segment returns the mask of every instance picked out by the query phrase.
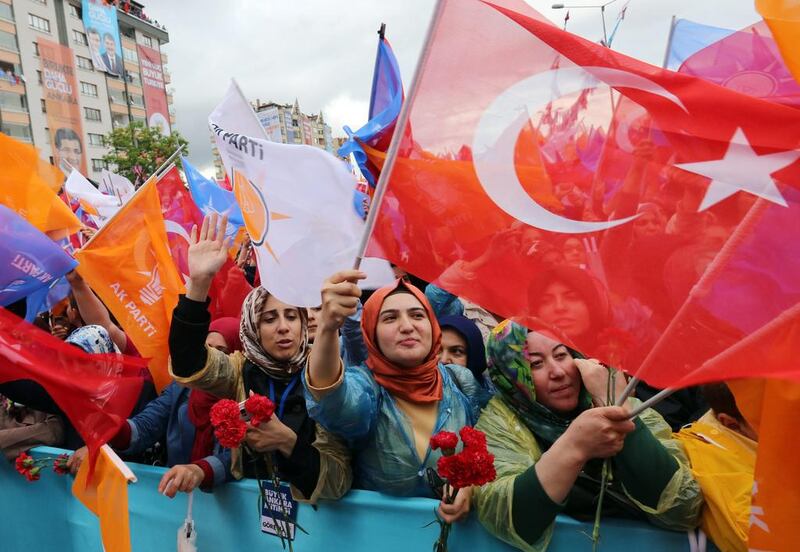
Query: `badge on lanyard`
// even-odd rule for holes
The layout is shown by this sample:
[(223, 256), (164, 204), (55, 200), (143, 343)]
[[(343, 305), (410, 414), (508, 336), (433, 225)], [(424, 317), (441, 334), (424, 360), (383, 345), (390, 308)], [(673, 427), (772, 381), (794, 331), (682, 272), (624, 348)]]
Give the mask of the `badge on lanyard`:
[(290, 540), (294, 540), (295, 536), (297, 513), (297, 503), (292, 497), (289, 485), (282, 485), (277, 490), (271, 480), (261, 480), (261, 486), (263, 493), (261, 520), (261, 528), (262, 532), (270, 534)]

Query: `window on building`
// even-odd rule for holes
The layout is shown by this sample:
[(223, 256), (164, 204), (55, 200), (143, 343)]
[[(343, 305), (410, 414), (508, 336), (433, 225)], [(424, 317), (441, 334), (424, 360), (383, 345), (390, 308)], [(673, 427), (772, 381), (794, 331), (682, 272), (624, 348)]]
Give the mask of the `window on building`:
[(0, 30), (0, 48), (1, 48), (15, 52), (18, 52), (18, 48), (16, 35), (5, 31)]
[(73, 42), (77, 44), (88, 45), (87, 37), (86, 34), (79, 31), (73, 28)]
[(50, 129), (46, 127), (44, 128), (45, 136), (45, 144), (50, 144), (51, 142), (51, 138), (49, 130)]
[(4, 110), (19, 112), (28, 112), (26, 97), (23, 95), (8, 91), (0, 91), (0, 107)]
[(34, 56), (38, 57), (39, 55), (39, 49), (38, 42), (34, 41), (33, 44), (33, 48)]
[(41, 109), (42, 113), (46, 113), (46, 103), (45, 99), (42, 99), (40, 100), (41, 104)]
[(84, 107), (85, 118), (90, 121), (101, 121), (101, 113), (99, 109)]
[(91, 159), (92, 168), (93, 172), (102, 172), (103, 169), (107, 169), (107, 163), (101, 159)]
[(126, 72), (128, 76), (128, 80), (130, 84), (141, 87), (141, 77), (139, 73), (134, 71), (126, 71)]
[(41, 70), (37, 70), (36, 72), (37, 74), (37, 79), (39, 85), (43, 84), (42, 72)]
[(145, 107), (144, 100), (143, 96), (135, 94), (129, 94), (130, 101), (131, 105), (138, 107), (144, 108)]
[(143, 36), (142, 38), (142, 42), (145, 46), (150, 47), (154, 46), (153, 45), (151, 37), (147, 36)]
[(49, 20), (43, 18), (33, 14), (29, 14), (29, 19), (28, 17), (30, 27), (40, 31), (50, 33), (50, 24)]
[(77, 64), (78, 68), (92, 71), (93, 69), (92, 59), (77, 55), (76, 56)]
[(117, 128), (121, 127), (128, 126), (129, 120), (127, 114), (116, 113), (112, 112), (112, 127)]
[(104, 146), (104, 136), (101, 134), (89, 133), (88, 136), (89, 140), (89, 144), (93, 146)]
[(26, 124), (10, 123), (5, 122), (0, 125), (0, 131), (12, 137), (23, 141), (32, 142), (30, 126)]
[(108, 87), (108, 93), (110, 100), (114, 103), (124, 105), (126, 104), (124, 91)]
[(97, 85), (81, 81), (80, 84), (81, 94), (92, 97), (98, 97), (98, 90)]
[(70, 4), (69, 5), (69, 15), (76, 18), (80, 19), (82, 18), (82, 14), (81, 7)]
[(123, 46), (123, 56), (125, 60), (135, 63), (138, 63), (138, 56), (135, 50), (130, 49)]
[(3, 3), (0, 3), (0, 18), (12, 21), (14, 21), (13, 11), (11, 5)]

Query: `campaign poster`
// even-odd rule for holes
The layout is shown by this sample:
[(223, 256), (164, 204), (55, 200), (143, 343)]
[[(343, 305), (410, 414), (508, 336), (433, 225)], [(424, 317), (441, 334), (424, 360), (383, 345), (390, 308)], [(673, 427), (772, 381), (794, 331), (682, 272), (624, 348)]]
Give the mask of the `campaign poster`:
[(93, 64), (95, 69), (119, 77), (124, 74), (122, 51), (119, 32), (116, 9), (115, 5), (108, 5), (104, 0), (82, 0), (82, 17)]
[(313, 134), (313, 130), (311, 122), (307, 117), (303, 116), (302, 121), (303, 144), (314, 145)]
[(79, 103), (73, 53), (71, 49), (38, 36), (37, 40), (42, 74), (43, 97), (45, 101), (46, 116), (55, 165), (61, 167), (61, 162), (65, 161), (86, 176), (87, 168), (81, 114)]
[(141, 73), (141, 77), (147, 117), (147, 123), (149, 127), (158, 127), (165, 136), (170, 135), (169, 113), (160, 53), (155, 49), (141, 45), (137, 45)]
[(280, 114), (277, 106), (271, 106), (256, 113), (258, 120), (264, 128), (267, 137), (271, 141), (279, 143), (282, 142)]

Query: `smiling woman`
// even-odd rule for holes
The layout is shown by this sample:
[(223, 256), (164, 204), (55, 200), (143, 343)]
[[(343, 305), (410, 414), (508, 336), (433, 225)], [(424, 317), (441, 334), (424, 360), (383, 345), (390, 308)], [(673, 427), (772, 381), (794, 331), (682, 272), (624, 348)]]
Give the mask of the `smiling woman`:
[[(437, 496), (437, 489), (432, 489), (427, 480), (427, 470), (435, 467), (442, 452), (430, 449), (430, 437), (441, 430), (455, 432), (467, 425), (473, 426), (488, 396), (465, 367), (454, 364), (445, 365), (439, 362), (442, 333), (429, 302), (419, 289), (401, 280), (376, 291), (363, 306), (361, 328), (368, 355), (365, 363), (345, 366), (340, 358), (337, 334), (346, 317), (355, 313), (360, 293), (356, 283), (365, 274), (355, 271), (346, 271), (335, 274), (325, 282), (322, 292), (323, 304), (314, 348), (305, 374), (306, 396), (311, 416), (328, 429), (355, 444), (356, 456), (355, 472), (356, 484), (363, 488), (401, 496)], [(454, 505), (440, 505), (440, 515), (449, 522), (466, 517), (471, 490), (461, 489)]]
[[(702, 495), (689, 467), (683, 448), (672, 436), (670, 428), (656, 411), (648, 409), (633, 421), (628, 420), (628, 411), (639, 401), (630, 398), (625, 407), (607, 406), (611, 371), (596, 361), (584, 359), (566, 347), (558, 335), (547, 330), (529, 333), (521, 326), (507, 320), (494, 329), (488, 341), (489, 373), (499, 392), (483, 411), (476, 427), (486, 433), (489, 450), (496, 456), (497, 479), (477, 490), (475, 500), (481, 522), (495, 536), (523, 550), (545, 550), (549, 544), (556, 515), (563, 512), (584, 521), (594, 517), (602, 479), (603, 459), (612, 458), (610, 484), (602, 504), (603, 515), (646, 520), (667, 529), (686, 530), (696, 526), (702, 503)], [(616, 395), (622, 392), (625, 382), (620, 375), (615, 383)]]

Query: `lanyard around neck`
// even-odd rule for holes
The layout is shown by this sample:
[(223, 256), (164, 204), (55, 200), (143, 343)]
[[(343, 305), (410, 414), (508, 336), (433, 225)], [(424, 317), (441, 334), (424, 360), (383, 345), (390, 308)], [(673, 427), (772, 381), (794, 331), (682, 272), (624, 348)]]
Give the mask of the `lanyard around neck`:
[[(290, 393), (299, 380), (299, 373), (295, 376), (294, 376), (285, 389), (278, 404), (278, 418), (282, 420), (285, 408), (285, 402)], [(269, 384), (270, 401), (275, 402), (275, 392), (274, 381), (270, 377)]]

